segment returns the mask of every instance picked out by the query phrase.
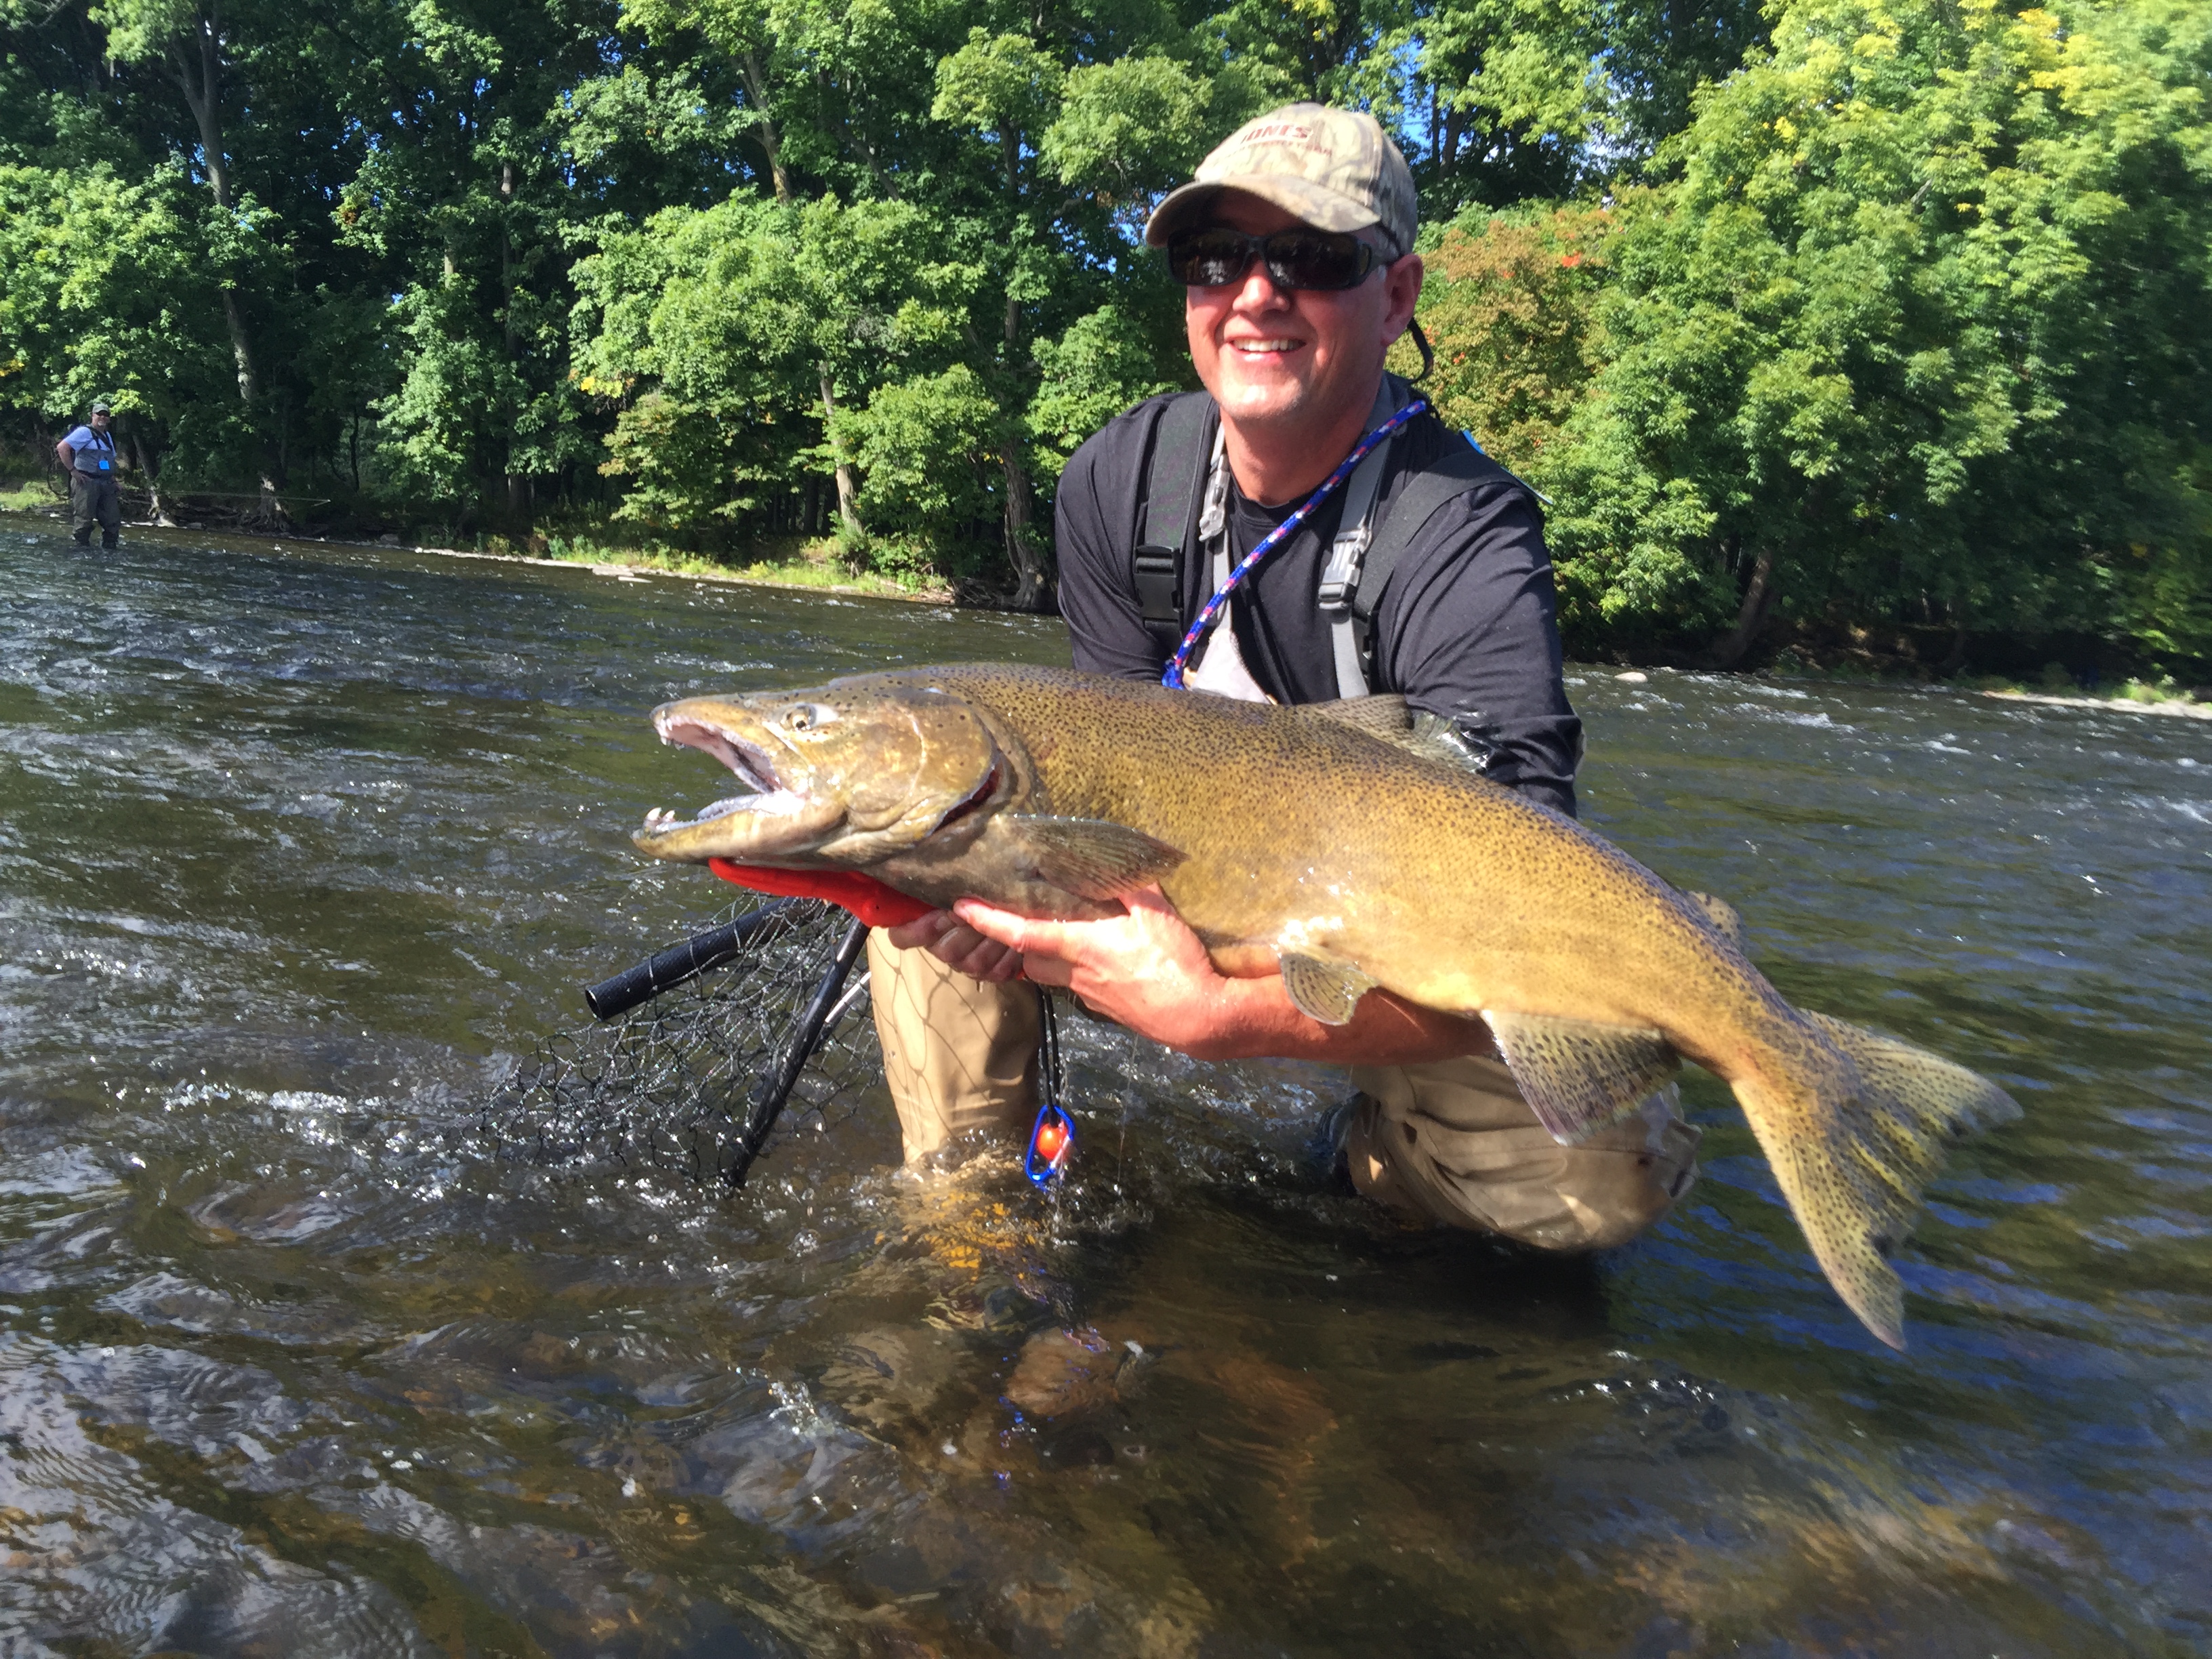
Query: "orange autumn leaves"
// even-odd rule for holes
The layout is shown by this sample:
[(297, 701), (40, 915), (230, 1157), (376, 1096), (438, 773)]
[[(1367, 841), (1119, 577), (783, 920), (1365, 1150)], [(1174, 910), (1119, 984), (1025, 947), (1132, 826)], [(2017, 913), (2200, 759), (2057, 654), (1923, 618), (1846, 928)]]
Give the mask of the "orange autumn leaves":
[(1428, 278), (1419, 317), (1437, 355), (1431, 394), (1449, 423), (1470, 430), (1488, 452), (1516, 470), (1527, 469), (1557, 436), (1601, 360), (1595, 305), (1607, 271), (1608, 246), (1633, 209), (1620, 202), (1610, 207), (1574, 205), (1547, 212), (1493, 216), (1484, 222), (1469, 214), (1448, 228), (1428, 257)]

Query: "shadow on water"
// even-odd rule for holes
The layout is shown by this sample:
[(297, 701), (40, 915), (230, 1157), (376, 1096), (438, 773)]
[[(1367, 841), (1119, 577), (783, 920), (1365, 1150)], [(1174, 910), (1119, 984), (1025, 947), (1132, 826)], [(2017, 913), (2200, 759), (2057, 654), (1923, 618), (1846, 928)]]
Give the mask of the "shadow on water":
[(1674, 879), (1737, 901), (1760, 959), (1791, 998), (1935, 1046), (2003, 1080), (2028, 1116), (1954, 1158), (1906, 1255), (1913, 1352), (1878, 1350), (1821, 1283), (1737, 1114), (1704, 1083), (1705, 1179), (1652, 1237), (1597, 1262), (1554, 1262), (1466, 1237), (1402, 1232), (1300, 1173), (1304, 1126), (1337, 1085), (1292, 1066), (1203, 1066), (1076, 1020), (1067, 1033), (1085, 1150), (1070, 1193), (1047, 1206), (1005, 1165), (901, 1173), (887, 1109), (781, 1140), (733, 1199), (645, 1170), (547, 1170), (489, 1156), (464, 1132), (520, 1052), (580, 1016), (574, 986), (655, 949), (721, 902), (692, 872), (644, 867), (624, 831), (705, 775), (653, 744), (640, 715), (667, 696), (964, 656), (1065, 660), (1054, 627), (864, 601), (351, 550), (147, 538), (97, 560), (26, 520), (0, 529), (0, 1646), (17, 1654), (808, 1653), (2187, 1654), (2212, 1643), (2212, 1052), (2203, 963), (2212, 952), (2212, 728), (2179, 719), (1659, 673), (1641, 687), (1581, 672), (1589, 819)]

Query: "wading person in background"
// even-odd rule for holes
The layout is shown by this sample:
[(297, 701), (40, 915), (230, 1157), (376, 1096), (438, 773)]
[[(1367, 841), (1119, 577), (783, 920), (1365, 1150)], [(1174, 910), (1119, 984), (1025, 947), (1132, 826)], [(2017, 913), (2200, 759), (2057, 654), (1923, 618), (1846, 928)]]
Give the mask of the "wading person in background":
[[(1581, 727), (1565, 697), (1552, 574), (1532, 492), (1415, 403), (1415, 390), (1384, 369), (1386, 350), (1411, 325), (1422, 281), (1413, 180), (1402, 156), (1370, 116), (1301, 103), (1262, 116), (1229, 138), (1154, 213), (1146, 234), (1187, 290), (1187, 336), (1203, 392), (1153, 399), (1120, 417), (1078, 451), (1062, 475), (1056, 507), (1061, 601), (1079, 669), (1156, 681), (1178, 669), (1188, 692), (1302, 704), (1385, 691), (1450, 723), (1474, 766), (1540, 803), (1571, 815)], [(1662, 1215), (1694, 1179), (1697, 1132), (1679, 1119), (1671, 1087), (1635, 1115), (1570, 1150), (1556, 1145), (1520, 1096), (1480, 1025), (1370, 992), (1347, 1025), (1325, 1026), (1296, 1009), (1279, 977), (1227, 980), (1157, 892), (1118, 918), (1073, 923), (1028, 920), (970, 902), (870, 939), (878, 1030), (910, 1159), (973, 1127), (1026, 1128), (1036, 1101), (1036, 984), (1069, 988), (1096, 1012), (1198, 1058), (1298, 1057), (1349, 1067), (1359, 1093), (1323, 1121), (1318, 1147), (1361, 1193), (1410, 1219), (1491, 1231), (1549, 1249), (1588, 1249), (1625, 1243)], [(1376, 432), (1364, 458), (1317, 503), (1315, 493)], [(1196, 625), (1224, 586), (1231, 594), (1208, 630)], [(1231, 586), (1231, 574), (1273, 537), (1259, 563)]]
[(105, 400), (93, 401), (85, 423), (71, 430), (57, 446), (56, 455), (70, 475), (74, 541), (80, 546), (88, 546), (94, 523), (102, 530), (102, 548), (112, 550), (118, 547), (121, 514), (118, 489), (119, 459), (110, 427), (110, 404)]

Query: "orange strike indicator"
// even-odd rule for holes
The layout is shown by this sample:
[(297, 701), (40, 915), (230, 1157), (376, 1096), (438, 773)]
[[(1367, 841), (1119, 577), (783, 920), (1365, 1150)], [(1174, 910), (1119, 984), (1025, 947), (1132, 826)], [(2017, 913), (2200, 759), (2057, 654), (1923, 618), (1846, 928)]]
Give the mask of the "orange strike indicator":
[(1046, 1189), (1064, 1173), (1073, 1150), (1074, 1136), (1073, 1121), (1055, 1102), (1047, 1101), (1041, 1108), (1034, 1124), (1024, 1169), (1027, 1178), (1041, 1190)]

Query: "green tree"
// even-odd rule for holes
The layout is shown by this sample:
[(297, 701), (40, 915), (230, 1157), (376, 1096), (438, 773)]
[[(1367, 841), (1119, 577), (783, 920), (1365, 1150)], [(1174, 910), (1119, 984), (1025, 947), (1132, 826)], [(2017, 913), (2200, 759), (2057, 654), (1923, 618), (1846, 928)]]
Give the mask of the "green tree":
[(81, 172), (0, 166), (0, 407), (29, 415), (45, 444), (79, 417), (94, 397), (108, 397), (117, 406), (119, 434), (154, 495), (158, 515), (165, 460), (173, 447), (199, 457), (225, 452), (239, 412), (234, 402), (208, 403), (204, 388), (224, 381), (218, 299), (188, 181), (172, 170), (133, 185), (100, 167)]
[(1571, 619), (1593, 634), (1705, 638), (1711, 660), (1737, 661), (1774, 613), (1888, 617), (1972, 629), (2124, 628), (2125, 592), (2186, 589), (2206, 574), (2201, 477), (2207, 385), (2206, 252), (2212, 158), (2202, 92), (2212, 32), (2201, 9), (2147, 0), (2010, 14), (1984, 0), (1960, 5), (1805, 0), (1777, 20), (1774, 51), (1707, 94), (1674, 153), (1682, 174), (1664, 204), (1614, 240), (1601, 320), (1607, 359), (1568, 431), (1536, 466), (1559, 505), (1552, 521)]

